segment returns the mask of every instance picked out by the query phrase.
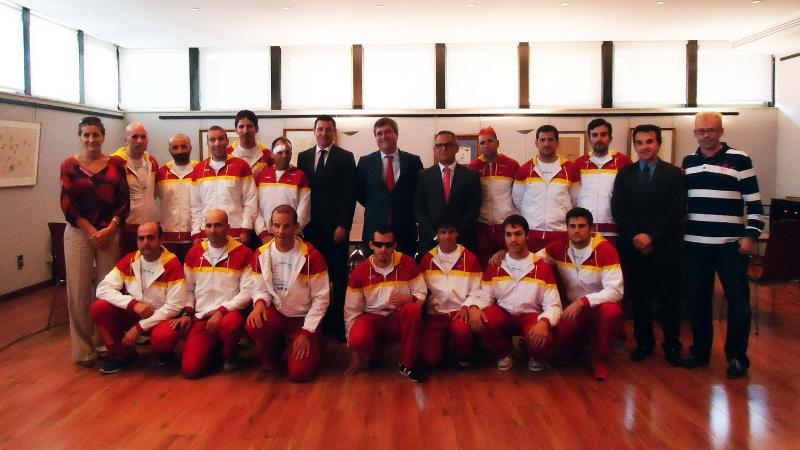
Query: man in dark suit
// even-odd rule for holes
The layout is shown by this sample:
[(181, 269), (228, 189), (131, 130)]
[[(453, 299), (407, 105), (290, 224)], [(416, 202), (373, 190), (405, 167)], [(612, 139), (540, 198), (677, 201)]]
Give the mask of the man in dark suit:
[(436, 225), (442, 217), (446, 215), (455, 219), (459, 228), (459, 242), (475, 254), (477, 250), (477, 239), (475, 227), (480, 209), (482, 198), (482, 189), (478, 172), (465, 166), (456, 163), (455, 156), (459, 148), (455, 134), (450, 131), (441, 131), (436, 134), (434, 148), (437, 164), (420, 172), (415, 202), (416, 219), (419, 225), (419, 254), (422, 255), (435, 246)]
[(304, 229), (304, 238), (320, 251), (326, 261), (330, 278), (333, 285), (331, 293), (331, 302), (322, 325), (325, 333), (344, 340), (343, 309), (348, 277), (347, 270), (347, 255), (349, 243), (349, 231), (351, 227), (355, 208), (355, 182), (356, 170), (354, 157), (352, 153), (335, 145), (336, 125), (332, 116), (322, 115), (315, 120), (314, 133), (317, 145), (298, 154), (298, 167), (308, 175), (311, 188), (311, 218), (309, 223)]
[(387, 226), (393, 231), (397, 244), (397, 250), (413, 257), (416, 251), (417, 233), (413, 204), (419, 172), (423, 169), (419, 156), (399, 150), (397, 145), (398, 133), (397, 123), (392, 118), (384, 117), (377, 120), (373, 126), (378, 150), (360, 158), (357, 167), (358, 190), (357, 199), (365, 208), (364, 225), (362, 239), (365, 244), (371, 240), (374, 230), (381, 226)]
[(626, 297), (631, 299), (634, 323), (634, 336), (638, 344), (630, 359), (634, 361), (641, 361), (652, 355), (655, 342), (652, 322), (650, 301), (655, 298), (660, 302), (664, 338), (662, 345), (667, 361), (674, 366), (681, 365), (680, 320), (680, 307), (677, 288), (681, 244), (680, 227), (686, 211), (686, 189), (680, 169), (659, 159), (658, 154), (661, 143), (661, 129), (654, 125), (639, 125), (633, 130), (635, 148), (639, 161), (620, 170), (615, 180), (611, 202), (612, 215), (619, 228), (618, 248), (624, 269)]

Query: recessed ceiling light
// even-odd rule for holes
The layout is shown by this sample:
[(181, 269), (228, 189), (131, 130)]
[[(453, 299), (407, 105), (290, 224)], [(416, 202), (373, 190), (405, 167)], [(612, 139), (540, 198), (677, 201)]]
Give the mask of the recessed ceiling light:
[(761, 3), (762, 0), (752, 0), (752, 2), (750, 3), (756, 4)]
[(657, 1), (656, 0), (656, 5), (660, 6), (665, 4), (665, 1), (661, 0)]
[(559, 5), (563, 7), (565, 6), (569, 6), (569, 3), (567, 2), (563, 2)]
[(289, 6), (282, 6), (281, 9), (286, 11), (291, 10), (291, 7)]
[(466, 6), (471, 7), (476, 7), (477, 5), (477, 3), (473, 2), (471, 2), (466, 4), (468, 5)]
[(197, 7), (193, 7), (190, 9), (194, 12), (199, 12), (200, 10), (201, 9)]
[(376, 4), (375, 7), (376, 8), (383, 8), (384, 5), (380, 4)]

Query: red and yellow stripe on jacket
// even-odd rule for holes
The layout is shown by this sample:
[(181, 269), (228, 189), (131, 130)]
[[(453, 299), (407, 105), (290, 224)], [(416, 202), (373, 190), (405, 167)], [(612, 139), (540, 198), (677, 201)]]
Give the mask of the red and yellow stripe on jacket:
[(210, 165), (210, 158), (200, 162), (195, 167), (192, 173), (191, 207), (192, 211), (192, 237), (205, 237), (204, 222), (206, 213), (214, 209), (221, 209), (227, 213), (231, 236), (238, 236), (244, 230), (252, 230), (257, 212), (257, 193), (250, 166), (242, 159), (228, 155), (224, 165), (217, 174)]
[(330, 303), (330, 292), (329, 279), (326, 262), (320, 253), (310, 244), (299, 238), (295, 238), (295, 245), (299, 248), (298, 260), (294, 263), (295, 270), (289, 282), (289, 286), (285, 296), (281, 297), (274, 288), (272, 280), (272, 273), (271, 250), (275, 244), (274, 239), (257, 249), (252, 260), (252, 281), (248, 286), (254, 303), (263, 302), (267, 306), (274, 305), (279, 312), (287, 317), (304, 317), (303, 331), (314, 334)]
[(426, 302), (429, 314), (448, 314), (463, 307), (470, 292), (481, 288), (482, 270), (479, 260), (476, 256), (462, 245), (458, 245), (457, 249), (458, 259), (450, 270), (443, 270), (437, 263), (439, 252), (438, 245), (426, 253), (419, 265), (419, 270), (425, 281), (429, 295)]
[(585, 208), (593, 214), (594, 229), (604, 235), (617, 236), (617, 227), (612, 217), (610, 204), (615, 179), (620, 169), (631, 164), (631, 160), (625, 155), (612, 149), (609, 153), (611, 160), (599, 167), (591, 159), (591, 153), (583, 155), (574, 162), (579, 172), (581, 185), (578, 194), (577, 206)]
[(228, 242), (222, 258), (216, 265), (212, 265), (207, 254), (209, 244), (208, 239), (192, 247), (187, 254), (184, 263), (184, 270), (186, 278), (186, 308), (193, 312), (195, 317), (201, 319), (207, 318), (216, 311), (226, 313), (230, 310), (244, 309), (251, 301), (250, 293), (246, 290), (246, 285), (251, 278), (251, 271), (252, 251), (246, 246), (228, 236)]
[(603, 303), (620, 301), (624, 293), (623, 278), (619, 257), (615, 247), (597, 233), (591, 241), (592, 252), (585, 262), (577, 266), (570, 257), (569, 250), (573, 245), (568, 239), (551, 243), (536, 254), (546, 261), (556, 266), (566, 294), (565, 304), (579, 300), (592, 307)]
[(264, 169), (255, 178), (258, 194), (258, 212), (255, 223), (255, 231), (259, 236), (264, 237), (269, 234), (268, 225), (274, 208), (284, 204), (292, 206), (297, 211), (298, 219), (301, 229), (307, 225), (310, 220), (310, 185), (307, 175), (301, 170), (294, 166), (289, 166), (278, 181), (276, 169), (272, 166)]
[[(164, 166), (160, 167), (156, 176), (157, 192), (160, 202), (160, 224), (163, 230), (162, 240), (170, 242), (191, 240), (191, 204), (192, 170), (182, 177), (173, 171), (174, 161), (169, 161)], [(193, 168), (197, 165), (198, 161), (193, 160), (188, 163)]]
[(495, 303), (513, 315), (535, 312), (539, 314), (539, 320), (548, 320), (551, 326), (556, 326), (562, 312), (560, 297), (552, 270), (545, 261), (533, 254), (526, 256), (533, 261), (532, 268), (529, 272), (518, 280), (514, 279), (505, 261), (511, 256), (507, 254), (500, 267), (490, 263), (484, 274), (481, 289), (470, 293), (466, 303), (467, 307), (475, 305), (481, 309)]
[(175, 255), (162, 247), (162, 254), (160, 258), (161, 269), (154, 274), (155, 278), (149, 285), (143, 287), (141, 277), (141, 264), (142, 256), (140, 251), (133, 252), (123, 257), (98, 285), (97, 290), (97, 297), (106, 301), (119, 308), (133, 311), (133, 307), (139, 302), (143, 302), (153, 307), (155, 311), (153, 315), (138, 322), (137, 326), (142, 333), (146, 332), (162, 321), (174, 318), (184, 306), (185, 299), (183, 266)]
[(155, 197), (156, 175), (159, 169), (158, 161), (145, 150), (143, 158), (149, 166), (149, 174), (146, 180), (140, 180), (128, 165), (129, 158), (126, 152), (126, 147), (123, 146), (116, 150), (111, 156), (120, 160), (125, 164), (130, 196), (130, 212), (125, 224), (131, 225), (131, 229), (135, 230), (136, 225), (152, 221), (157, 221), (158, 217), (156, 208)]
[(351, 328), (357, 317), (366, 313), (378, 314), (386, 316), (394, 311), (389, 307), (389, 298), (393, 293), (410, 294), (414, 296), (417, 302), (424, 302), (427, 291), (424, 280), (412, 258), (399, 252), (394, 252), (391, 264), (391, 271), (385, 276), (375, 270), (372, 256), (358, 265), (350, 274), (344, 308), (344, 318), (348, 336)]
[(580, 185), (579, 175), (574, 164), (559, 154), (558, 159), (561, 170), (547, 183), (536, 170), (538, 156), (522, 165), (517, 173), (512, 191), (513, 203), (522, 216), (526, 218), (530, 231), (566, 231), (565, 214), (575, 203)]
[(488, 163), (483, 155), (469, 163), (469, 167), (479, 172), (482, 186), (483, 197), (478, 222), (490, 225), (502, 224), (506, 217), (517, 212), (512, 199), (512, 190), (515, 178), (519, 170), (519, 162), (505, 155), (498, 153), (495, 163)]
[[(254, 162), (251, 166), (251, 170), (255, 178), (264, 168), (273, 166), (274, 162), (272, 157), (272, 153), (270, 149), (260, 142), (255, 142), (261, 152), (261, 157)], [(239, 141), (235, 141), (227, 148), (227, 153), (234, 156), (239, 157), (242, 159), (238, 150), (240, 146)]]

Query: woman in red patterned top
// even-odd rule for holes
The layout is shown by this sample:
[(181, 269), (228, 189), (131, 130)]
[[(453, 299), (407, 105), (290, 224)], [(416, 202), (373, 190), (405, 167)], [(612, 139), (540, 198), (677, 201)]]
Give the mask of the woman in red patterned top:
[(69, 308), (72, 358), (75, 363), (85, 367), (93, 367), (96, 356), (95, 341), (99, 346), (101, 341), (94, 336), (94, 327), (88, 310), (95, 297), (95, 285), (109, 272), (120, 257), (120, 229), (129, 212), (129, 194), (125, 168), (122, 162), (102, 153), (101, 149), (105, 136), (105, 128), (98, 117), (85, 117), (79, 124), (78, 134), (83, 148), (80, 154), (69, 157), (61, 164), (60, 173), (62, 187), (60, 203), (68, 224), (64, 236), (64, 245), (66, 266), (68, 307)]

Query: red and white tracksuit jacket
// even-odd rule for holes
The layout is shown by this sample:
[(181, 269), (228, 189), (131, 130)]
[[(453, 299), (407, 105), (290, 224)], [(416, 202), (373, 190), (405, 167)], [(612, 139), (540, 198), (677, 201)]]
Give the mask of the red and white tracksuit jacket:
[(136, 325), (140, 332), (145, 333), (164, 320), (173, 318), (181, 311), (185, 304), (184, 275), (183, 266), (175, 255), (162, 247), (162, 254), (160, 260), (161, 265), (154, 275), (155, 279), (146, 286), (142, 286), (141, 273), (141, 266), (142, 256), (139, 251), (133, 252), (123, 257), (98, 285), (97, 290), (97, 298), (105, 301), (119, 308), (132, 311), (137, 302), (143, 302), (153, 307), (156, 311), (149, 318), (141, 319)]
[(512, 191), (513, 203), (528, 223), (530, 230), (538, 232), (566, 231), (565, 214), (575, 204), (580, 183), (580, 179), (574, 163), (559, 155), (558, 159), (561, 169), (549, 182), (545, 181), (537, 171), (538, 156), (522, 165), (517, 173)]
[(194, 314), (196, 319), (205, 319), (218, 310), (226, 313), (230, 310), (237, 310), (245, 308), (251, 301), (250, 293), (246, 288), (246, 284), (251, 280), (252, 274), (250, 266), (252, 259), (252, 251), (245, 245), (229, 237), (227, 246), (220, 261), (215, 265), (211, 265), (207, 250), (210, 244), (207, 239), (190, 249), (185, 258), (184, 267), (186, 283), (186, 301), (185, 308)]
[(390, 315), (394, 310), (388, 309), (389, 298), (392, 293), (412, 294), (419, 303), (425, 302), (427, 291), (424, 279), (419, 273), (417, 266), (412, 258), (399, 252), (395, 252), (391, 266), (391, 272), (384, 276), (377, 272), (373, 264), (374, 255), (359, 264), (352, 272), (349, 279), (344, 308), (344, 318), (348, 337), (354, 321), (364, 313), (378, 314), (384, 316)]
[[(186, 241), (191, 239), (191, 202), (192, 170), (182, 176), (176, 173), (174, 161), (169, 161), (164, 166), (160, 167), (156, 176), (157, 193), (160, 203), (160, 224), (163, 231), (162, 240), (167, 242)], [(193, 168), (197, 165), (197, 161), (191, 160), (188, 165)]]
[(252, 271), (251, 280), (248, 287), (254, 303), (263, 302), (267, 308), (272, 304), (283, 315), (287, 317), (305, 317), (302, 329), (309, 333), (314, 333), (325, 313), (330, 302), (330, 287), (327, 266), (323, 257), (313, 246), (299, 238), (295, 238), (295, 245), (299, 248), (298, 259), (294, 265), (294, 271), (288, 285), (288, 290), (283, 298), (275, 291), (272, 279), (270, 248), (276, 244), (274, 239), (257, 249), (253, 257), (251, 267)]
[(152, 221), (158, 221), (158, 216), (155, 198), (156, 180), (156, 175), (159, 169), (158, 161), (145, 150), (143, 157), (148, 168), (148, 177), (145, 179), (139, 179), (134, 171), (127, 165), (129, 159), (124, 146), (116, 150), (111, 156), (118, 158), (124, 162), (126, 166), (126, 172), (130, 195), (130, 212), (126, 220), (126, 224), (136, 225)]
[(570, 257), (569, 250), (573, 245), (568, 239), (551, 243), (536, 254), (549, 263), (554, 264), (557, 268), (567, 297), (565, 305), (578, 299), (587, 305), (593, 307), (604, 303), (619, 302), (622, 298), (624, 292), (623, 283), (623, 276), (617, 251), (611, 244), (600, 235), (596, 234), (591, 241), (592, 254), (581, 264), (576, 266)]
[(192, 212), (192, 237), (205, 237), (204, 222), (206, 213), (214, 209), (220, 209), (227, 212), (231, 236), (238, 236), (242, 230), (252, 230), (257, 212), (257, 193), (250, 166), (244, 160), (229, 155), (223, 167), (216, 173), (210, 165), (210, 158), (200, 162), (195, 167), (192, 173), (191, 208)]
[(285, 204), (291, 206), (297, 211), (298, 219), (301, 229), (307, 225), (310, 220), (310, 184), (306, 175), (303, 171), (294, 166), (289, 166), (278, 180), (276, 170), (273, 166), (262, 170), (255, 178), (258, 194), (258, 212), (255, 223), (255, 230), (258, 235), (263, 237), (271, 233), (268, 227), (272, 212), (275, 207)]
[(428, 314), (448, 314), (462, 308), (470, 292), (481, 289), (482, 269), (477, 257), (471, 252), (459, 244), (456, 251), (458, 259), (451, 269), (445, 270), (441, 268), (439, 246), (435, 247), (425, 255), (419, 265), (419, 270), (422, 274), (429, 293), (427, 301)]
[[(270, 149), (260, 142), (255, 142), (261, 152), (261, 157), (251, 164), (251, 171), (254, 177), (255, 177), (264, 169), (273, 165), (272, 153)], [(239, 141), (235, 141), (227, 150), (227, 153), (233, 156), (241, 158), (241, 153), (239, 149)]]
[(591, 153), (582, 156), (575, 161), (580, 178), (580, 188), (578, 192), (577, 206), (582, 207), (590, 211), (593, 215), (594, 229), (605, 236), (618, 236), (617, 227), (612, 217), (610, 204), (615, 179), (620, 169), (631, 164), (631, 160), (625, 155), (612, 149), (609, 153), (611, 160), (599, 167), (590, 159)]
[(560, 297), (552, 270), (544, 260), (531, 253), (526, 257), (532, 260), (532, 269), (518, 280), (513, 277), (506, 260), (512, 257), (507, 254), (500, 267), (490, 263), (484, 274), (481, 290), (470, 292), (465, 306), (476, 306), (482, 309), (495, 303), (509, 313), (513, 315), (528, 313), (538, 313), (538, 321), (547, 320), (551, 326), (557, 325), (562, 310)]
[(517, 212), (512, 199), (512, 190), (515, 178), (519, 170), (519, 164), (513, 159), (505, 155), (498, 153), (495, 163), (488, 163), (482, 155), (470, 163), (469, 167), (475, 170), (480, 174), (483, 196), (478, 221), (488, 225), (495, 225), (502, 224), (506, 217)]

